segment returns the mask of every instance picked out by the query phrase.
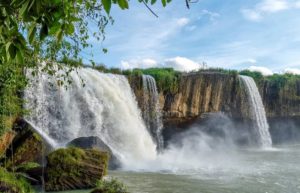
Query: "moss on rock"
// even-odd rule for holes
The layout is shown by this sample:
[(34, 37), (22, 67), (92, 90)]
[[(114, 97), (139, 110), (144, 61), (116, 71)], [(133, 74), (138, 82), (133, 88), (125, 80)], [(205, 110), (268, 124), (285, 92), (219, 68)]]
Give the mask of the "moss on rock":
[(40, 162), (43, 156), (43, 147), (45, 150), (45, 145), (40, 135), (34, 131), (31, 127), (26, 121), (22, 120), (18, 120), (15, 125), (14, 131), (17, 133), (12, 143), (9, 148), (6, 152), (6, 158), (2, 161), (6, 161), (5, 165), (9, 168), (16, 167), (19, 165), (24, 164), (28, 162)]
[(72, 147), (71, 148), (61, 149), (55, 151), (51, 153), (47, 156), (47, 165), (46, 169), (47, 173), (45, 181), (45, 186), (47, 191), (58, 191), (78, 189), (83, 189), (96, 187), (97, 181), (101, 179), (107, 173), (108, 161), (109, 156), (107, 152), (102, 152), (98, 150), (94, 149), (83, 149)]

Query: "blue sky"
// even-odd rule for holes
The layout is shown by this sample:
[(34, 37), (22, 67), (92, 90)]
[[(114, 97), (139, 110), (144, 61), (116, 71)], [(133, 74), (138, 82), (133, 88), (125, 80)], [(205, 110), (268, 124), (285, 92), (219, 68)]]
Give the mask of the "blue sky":
[[(104, 42), (93, 42), (93, 58), (96, 62), (105, 64), (111, 67), (131, 68), (136, 67), (169, 66), (174, 65), (175, 68), (193, 68), (205, 61), (208, 66), (238, 69), (244, 69), (254, 65), (268, 68), (275, 72), (280, 72), (287, 68), (292, 69), (300, 68), (300, 0), (201, 0), (191, 5), (191, 9), (187, 9), (183, 0), (173, 0), (165, 9), (159, 4), (151, 7), (160, 18), (155, 17), (141, 4), (137, 3), (133, 0), (130, 4), (130, 9), (122, 12), (117, 6), (113, 7), (111, 14), (115, 21), (113, 25), (107, 27), (107, 34)], [(110, 51), (106, 54), (101, 53), (102, 45)], [(91, 56), (84, 54), (85, 59), (91, 58)], [(91, 52), (87, 49), (86, 53)]]

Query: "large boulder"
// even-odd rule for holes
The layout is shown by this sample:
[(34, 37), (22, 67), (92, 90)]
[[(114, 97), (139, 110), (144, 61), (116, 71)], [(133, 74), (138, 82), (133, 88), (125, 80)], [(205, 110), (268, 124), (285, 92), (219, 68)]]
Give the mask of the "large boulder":
[(112, 151), (99, 137), (92, 136), (90, 137), (83, 137), (77, 138), (68, 143), (68, 145), (66, 146), (73, 147), (77, 147), (85, 149), (97, 149), (104, 152), (108, 152), (110, 156), (108, 168), (112, 170), (119, 168), (120, 168), (121, 164), (117, 157), (114, 155)]
[(64, 149), (59, 149), (51, 153), (47, 157), (47, 162), (45, 182), (45, 187), (46, 191), (60, 191), (80, 189), (85, 189), (92, 188), (96, 187), (97, 181), (101, 179), (106, 174), (108, 165), (108, 159), (109, 157), (107, 152), (102, 152), (98, 150), (94, 149), (83, 149), (72, 147)]
[(9, 147), (13, 140), (16, 134), (14, 131), (8, 131), (6, 132), (0, 136), (0, 157), (4, 156), (3, 155)]
[(5, 159), (2, 159), (2, 162), (5, 162), (6, 167), (10, 168), (15, 167), (19, 165), (24, 164), (28, 162), (42, 162), (42, 160), (45, 154), (47, 148), (41, 136), (36, 132), (34, 130), (29, 123), (22, 119), (20, 119), (16, 121), (16, 122), (13, 129), (16, 134), (16, 135), (13, 140), (6, 152)]

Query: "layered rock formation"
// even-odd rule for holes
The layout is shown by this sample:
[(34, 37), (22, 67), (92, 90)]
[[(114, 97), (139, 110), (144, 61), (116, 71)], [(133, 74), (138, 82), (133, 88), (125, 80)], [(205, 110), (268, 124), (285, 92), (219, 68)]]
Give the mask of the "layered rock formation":
[(47, 162), (45, 183), (45, 187), (46, 191), (59, 191), (79, 189), (85, 189), (92, 188), (96, 187), (97, 182), (106, 174), (108, 165), (108, 154), (95, 149), (88, 149), (70, 148), (65, 149), (60, 149), (55, 151), (51, 153), (47, 156)]
[[(173, 133), (175, 129), (181, 130), (201, 119), (205, 118), (207, 113), (223, 112), (239, 124), (243, 124), (243, 127), (251, 127), (251, 118), (249, 110), (249, 106), (245, 90), (239, 79), (237, 74), (205, 71), (206, 72), (183, 74), (180, 79), (179, 87), (178, 91), (174, 93), (168, 92), (160, 93), (160, 107), (162, 108), (165, 131), (171, 128)], [(275, 143), (287, 139), (295, 138), (295, 140), (300, 139), (300, 128), (296, 125), (300, 125), (300, 80), (295, 80), (291, 82), (284, 81), (278, 82), (266, 79), (256, 83), (262, 97), (270, 127), (270, 131)], [(143, 111), (143, 93), (140, 80), (134, 80), (132, 87), (136, 95), (140, 107)]]
[(270, 126), (270, 130), (274, 143), (289, 142), (294, 142), (299, 141), (300, 137), (300, 79), (298, 80), (286, 80), (278, 82), (274, 81), (266, 80), (259, 84), (260, 92), (262, 96)]
[(259, 84), (260, 91), (262, 96), (266, 111), (268, 117), (300, 117), (300, 80), (297, 80), (291, 83), (292, 82), (284, 82), (280, 83), (266, 80)]
[[(191, 121), (205, 115), (206, 113), (217, 112), (224, 112), (232, 117), (239, 118), (247, 117), (248, 113), (245, 93), (241, 88), (238, 76), (234, 74), (228, 74), (213, 72), (204, 72), (200, 73), (192, 73), (181, 76), (178, 91), (174, 93), (164, 93), (160, 92), (160, 106), (162, 110), (164, 123), (165, 125), (174, 124), (179, 124)], [(143, 96), (142, 91), (138, 86), (134, 85), (132, 87), (136, 95), (139, 105), (143, 110)]]

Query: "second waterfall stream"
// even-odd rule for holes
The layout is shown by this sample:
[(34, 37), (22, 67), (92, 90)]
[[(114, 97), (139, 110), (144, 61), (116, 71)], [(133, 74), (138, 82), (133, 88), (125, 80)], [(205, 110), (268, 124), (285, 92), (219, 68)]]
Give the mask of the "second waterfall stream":
[(254, 123), (257, 135), (258, 141), (263, 148), (268, 148), (272, 146), (272, 141), (271, 136), (269, 130), (269, 126), (267, 121), (265, 109), (258, 89), (254, 80), (250, 77), (246, 76), (241, 76), (240, 74), (240, 79), (244, 85), (245, 85), (249, 104), (250, 104), (250, 111), (252, 118), (254, 121)]

